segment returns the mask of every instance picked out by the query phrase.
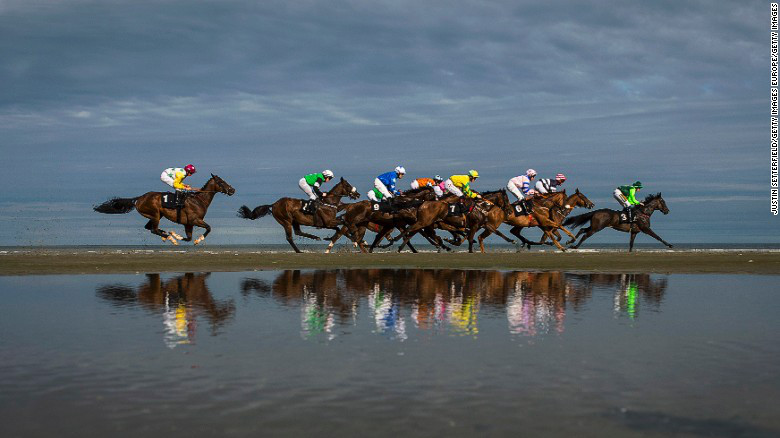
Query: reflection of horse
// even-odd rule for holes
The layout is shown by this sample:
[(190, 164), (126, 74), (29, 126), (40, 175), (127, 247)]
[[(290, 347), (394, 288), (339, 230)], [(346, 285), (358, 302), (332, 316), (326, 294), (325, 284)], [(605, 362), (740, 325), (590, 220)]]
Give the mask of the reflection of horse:
[(665, 215), (670, 212), (660, 193), (647, 197), (637, 210), (636, 219), (634, 223), (621, 223), (620, 216), (621, 212), (609, 209), (602, 209), (569, 218), (564, 221), (564, 225), (570, 225), (574, 227), (580, 227), (590, 221), (590, 227), (580, 229), (576, 236), (566, 244), (571, 244), (581, 235), (583, 236), (579, 242), (571, 247), (576, 249), (588, 238), (597, 232), (609, 227), (621, 231), (630, 233), (630, 242), (629, 251), (632, 251), (636, 235), (640, 232), (647, 234), (671, 248), (674, 247), (652, 231), (650, 227), (650, 217), (654, 211), (659, 210)]
[[(135, 198), (114, 198), (94, 207), (95, 211), (107, 214), (125, 214), (135, 209), (143, 216), (150, 220), (145, 226), (151, 233), (161, 236), (163, 241), (167, 240), (178, 246), (177, 239), (191, 242), (194, 225), (206, 229), (202, 236), (195, 240), (194, 244), (200, 243), (211, 232), (211, 227), (203, 220), (216, 193), (222, 193), (232, 196), (236, 190), (219, 177), (213, 174), (203, 187), (194, 194), (186, 198), (180, 210), (162, 207), (162, 197), (165, 193), (157, 192), (150, 192)], [(159, 229), (159, 222), (162, 216), (175, 223), (184, 224), (187, 237), (183, 239), (174, 232), (167, 232)]]
[(193, 322), (194, 315), (188, 315), (187, 312), (203, 313), (210, 324), (213, 333), (233, 317), (235, 310), (235, 305), (232, 300), (221, 302), (214, 299), (206, 283), (209, 273), (198, 274), (188, 273), (163, 281), (159, 274), (147, 274), (147, 282), (135, 289), (120, 285), (105, 285), (97, 288), (97, 295), (117, 306), (134, 306), (139, 305), (154, 314), (158, 314), (162, 311), (174, 313), (174, 317), (184, 318), (188, 325)]
[(251, 210), (246, 206), (242, 206), (237, 213), (239, 217), (252, 220), (265, 216), (270, 212), (278, 223), (284, 228), (287, 241), (297, 253), (301, 252), (293, 240), (293, 230), (296, 235), (316, 240), (321, 240), (318, 236), (306, 233), (301, 230), (301, 226), (315, 226), (319, 228), (326, 228), (338, 231), (339, 221), (336, 217), (337, 212), (343, 210), (346, 205), (341, 203), (341, 198), (347, 196), (351, 199), (356, 199), (360, 196), (356, 189), (343, 178), (325, 195), (319, 207), (323, 223), (315, 225), (315, 214), (305, 213), (302, 209), (304, 200), (285, 197), (270, 205), (262, 205)]
[[(590, 298), (594, 287), (614, 288), (617, 294), (623, 293), (627, 283), (626, 274), (572, 274), (557, 272), (511, 272), (443, 269), (341, 269), (312, 271), (287, 270), (281, 273), (270, 284), (258, 279), (246, 278), (241, 289), (247, 294), (252, 292), (279, 300), (286, 306), (316, 306), (322, 314), (336, 315), (341, 324), (354, 324), (359, 307), (368, 301), (376, 317), (381, 310), (384, 323), (401, 321), (410, 317), (421, 330), (445, 325), (462, 334), (476, 335), (480, 309), (489, 307), (491, 313), (506, 311), (512, 333), (539, 334), (551, 327), (562, 332), (567, 311), (579, 311)], [(651, 279), (650, 274), (632, 274), (630, 282), (648, 302), (659, 303), (666, 287), (666, 279)]]

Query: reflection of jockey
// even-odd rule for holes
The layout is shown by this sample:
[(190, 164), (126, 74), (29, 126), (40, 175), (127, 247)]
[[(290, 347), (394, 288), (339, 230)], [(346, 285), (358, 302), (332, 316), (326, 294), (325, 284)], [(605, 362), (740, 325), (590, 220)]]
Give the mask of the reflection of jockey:
[(565, 182), (566, 178), (564, 174), (560, 173), (556, 175), (555, 179), (541, 179), (536, 182), (535, 187), (536, 193), (545, 194), (557, 192), (557, 187), (561, 185)]
[(471, 190), (470, 183), (476, 180), (480, 176), (476, 170), (470, 170), (467, 175), (453, 175), (445, 182), (445, 186), (449, 193), (453, 194), (459, 197), (465, 196), (470, 198), (481, 197), (479, 194)]
[(429, 178), (418, 178), (412, 181), (410, 185), (411, 189), (417, 189), (422, 187), (431, 186), (435, 193), (437, 197), (441, 197), (443, 195), (443, 191), (439, 186), (443, 181), (442, 176), (436, 175), (433, 179)]
[(299, 180), (299, 186), (303, 192), (307, 195), (310, 200), (316, 200), (320, 199), (324, 196), (320, 189), (321, 184), (328, 182), (334, 177), (333, 172), (329, 170), (325, 170), (321, 173), (317, 173), (309, 174)]
[(623, 208), (627, 216), (629, 222), (633, 221), (633, 207), (642, 204), (635, 198), (635, 194), (642, 188), (642, 184), (639, 180), (630, 185), (619, 186), (613, 193), (614, 198), (618, 201)]
[(183, 204), (184, 198), (180, 193), (184, 191), (192, 191), (197, 189), (183, 183), (184, 178), (196, 173), (196, 169), (191, 163), (182, 168), (168, 168), (163, 171), (161, 175), (161, 180), (171, 187), (175, 189), (176, 203), (180, 205)]
[(509, 180), (506, 188), (520, 201), (524, 200), (526, 196), (533, 196), (535, 192), (531, 187), (531, 182), (535, 177), (537, 173), (534, 169), (528, 169), (524, 175), (517, 176)]
[(368, 193), (368, 198), (373, 201), (378, 202), (389, 199), (402, 193), (396, 188), (396, 182), (398, 178), (402, 178), (406, 172), (403, 166), (397, 166), (394, 171), (385, 173), (380, 175), (375, 179), (374, 184), (375, 188)]

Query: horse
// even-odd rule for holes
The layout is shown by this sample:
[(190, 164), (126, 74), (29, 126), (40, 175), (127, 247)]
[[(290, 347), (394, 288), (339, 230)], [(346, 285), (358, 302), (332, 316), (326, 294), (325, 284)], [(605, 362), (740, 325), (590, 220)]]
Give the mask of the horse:
[[(594, 205), (577, 187), (574, 194), (567, 197), (565, 191), (557, 192), (541, 197), (538, 194), (534, 199), (534, 204), (549, 208), (550, 213), (550, 217), (555, 223), (560, 223), (577, 207), (583, 207), (589, 209), (593, 209)], [(534, 245), (545, 244), (548, 237), (547, 234), (543, 234), (540, 242), (528, 242), (527, 246)], [(561, 237), (558, 229), (553, 229), (552, 233), (559, 242)], [(574, 235), (564, 228), (559, 228), (573, 239)]]
[[(395, 228), (401, 230), (416, 220), (415, 208), (425, 200), (435, 199), (435, 194), (432, 188), (428, 186), (409, 190), (391, 200), (391, 204), (396, 210), (391, 212), (376, 211), (372, 209), (373, 203), (369, 201), (362, 201), (350, 204), (344, 208), (344, 214), (340, 216), (342, 227), (330, 240), (326, 253), (330, 252), (338, 239), (343, 235), (349, 233), (356, 244), (362, 252), (366, 252), (363, 237), (367, 228), (377, 233), (376, 237), (368, 252), (372, 252), (376, 245)], [(410, 249), (416, 253), (416, 249), (409, 243)], [(437, 243), (428, 239), (431, 243), (438, 247)]]
[[(163, 192), (149, 192), (135, 198), (113, 198), (93, 208), (96, 212), (108, 214), (125, 214), (135, 209), (143, 216), (149, 219), (145, 227), (150, 232), (161, 237), (163, 241), (170, 241), (173, 245), (178, 245), (178, 240), (191, 241), (194, 226), (200, 227), (206, 230), (204, 234), (194, 241), (195, 246), (203, 241), (212, 229), (203, 219), (216, 193), (222, 193), (232, 197), (236, 190), (218, 176), (212, 174), (210, 178), (201, 189), (186, 197), (180, 210), (162, 207)], [(163, 216), (172, 222), (181, 224), (185, 226), (186, 239), (172, 231), (159, 230), (159, 221)]]
[(650, 217), (654, 211), (659, 210), (665, 215), (670, 212), (660, 193), (653, 195), (648, 195), (638, 208), (635, 223), (621, 223), (620, 218), (621, 212), (609, 209), (602, 209), (569, 218), (564, 221), (564, 225), (580, 227), (590, 220), (590, 227), (580, 229), (576, 236), (566, 244), (569, 245), (575, 241), (578, 236), (583, 235), (579, 242), (570, 248), (576, 249), (589, 237), (607, 227), (630, 233), (629, 253), (633, 250), (634, 240), (639, 231), (647, 234), (671, 248), (674, 246), (664, 240), (650, 229)]
[(265, 216), (271, 212), (276, 221), (284, 228), (287, 240), (297, 254), (301, 252), (293, 240), (293, 229), (296, 235), (320, 241), (320, 237), (303, 232), (300, 227), (304, 225), (330, 229), (337, 231), (341, 221), (335, 215), (349, 204), (341, 204), (341, 198), (347, 196), (351, 199), (358, 199), (360, 195), (355, 188), (342, 177), (339, 182), (325, 195), (319, 208), (323, 209), (324, 223), (319, 226), (315, 225), (314, 215), (302, 212), (303, 200), (295, 198), (284, 197), (269, 205), (261, 205), (251, 210), (246, 206), (241, 206), (238, 212), (239, 217), (252, 220)]

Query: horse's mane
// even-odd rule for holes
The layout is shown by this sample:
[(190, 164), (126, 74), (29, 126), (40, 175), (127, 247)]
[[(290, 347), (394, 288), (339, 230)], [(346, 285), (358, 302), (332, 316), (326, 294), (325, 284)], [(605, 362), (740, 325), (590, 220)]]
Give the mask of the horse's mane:
[(207, 185), (213, 180), (221, 180), (221, 178), (214, 174), (211, 174), (211, 178), (208, 179), (201, 188), (201, 190), (205, 191)]
[(648, 194), (644, 201), (642, 202), (645, 203), (645, 204), (659, 198), (661, 198), (661, 194), (660, 192), (656, 194)]
[(498, 189), (500, 190), (488, 191), (484, 191), (480, 193), (483, 195), (488, 195), (497, 194), (505, 191), (505, 189)]

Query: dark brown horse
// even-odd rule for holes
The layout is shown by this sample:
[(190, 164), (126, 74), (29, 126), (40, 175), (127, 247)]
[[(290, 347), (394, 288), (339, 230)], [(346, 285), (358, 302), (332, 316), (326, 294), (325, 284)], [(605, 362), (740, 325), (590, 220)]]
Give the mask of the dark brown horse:
[[(143, 216), (150, 219), (145, 226), (151, 233), (161, 236), (163, 241), (169, 241), (175, 245), (179, 245), (177, 239), (189, 242), (192, 238), (193, 228), (197, 226), (206, 229), (205, 233), (194, 242), (196, 245), (203, 241), (212, 229), (203, 219), (216, 193), (222, 193), (232, 196), (236, 190), (219, 177), (213, 174), (202, 188), (186, 198), (180, 212), (175, 208), (162, 208), (162, 192), (150, 192), (135, 198), (114, 198), (94, 207), (95, 211), (107, 214), (125, 214), (135, 209)], [(167, 232), (159, 229), (159, 222), (162, 217), (185, 226), (186, 239), (171, 231)]]
[(569, 218), (564, 221), (564, 225), (576, 227), (580, 227), (590, 220), (590, 227), (580, 229), (576, 236), (568, 244), (573, 243), (579, 235), (583, 235), (580, 241), (571, 248), (576, 249), (588, 238), (597, 232), (609, 227), (621, 231), (630, 233), (630, 242), (629, 251), (632, 251), (635, 238), (639, 232), (644, 232), (669, 247), (674, 247), (650, 230), (650, 217), (654, 211), (659, 210), (665, 215), (670, 212), (660, 193), (656, 195), (649, 195), (640, 205), (637, 211), (635, 223), (621, 223), (620, 216), (621, 212), (609, 209), (602, 209)]
[(356, 199), (360, 196), (356, 189), (342, 177), (339, 182), (324, 196), (322, 204), (319, 206), (323, 223), (315, 224), (315, 214), (302, 212), (303, 200), (295, 198), (284, 197), (269, 205), (262, 205), (251, 210), (246, 206), (242, 206), (237, 213), (239, 217), (252, 220), (265, 216), (270, 212), (278, 223), (283, 226), (288, 242), (297, 253), (301, 252), (293, 240), (293, 229), (296, 235), (316, 240), (322, 240), (317, 236), (302, 232), (301, 226), (312, 226), (318, 228), (325, 228), (337, 231), (341, 224), (336, 215), (339, 211), (345, 208), (347, 204), (341, 204), (341, 198), (347, 196), (351, 199)]
[[(331, 242), (328, 246), (326, 253), (330, 252), (338, 239), (343, 235), (348, 234), (352, 237), (354, 244), (358, 246), (362, 252), (366, 252), (365, 244), (363, 238), (367, 229), (378, 233), (368, 252), (371, 252), (382, 238), (386, 237), (395, 228), (402, 230), (416, 221), (416, 208), (425, 200), (435, 199), (435, 193), (431, 187), (422, 187), (407, 191), (392, 200), (393, 211), (380, 211), (372, 209), (375, 204), (367, 200), (347, 205), (344, 210), (344, 214), (340, 218), (343, 225), (339, 231), (331, 238)], [(417, 252), (412, 245), (408, 245), (413, 252)], [(436, 246), (436, 242), (430, 241)]]

